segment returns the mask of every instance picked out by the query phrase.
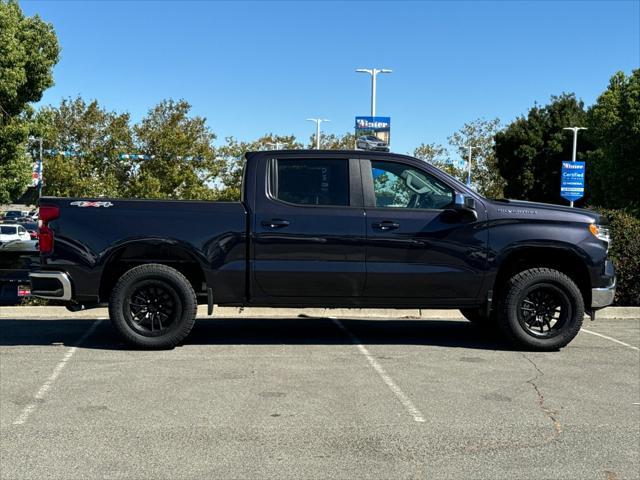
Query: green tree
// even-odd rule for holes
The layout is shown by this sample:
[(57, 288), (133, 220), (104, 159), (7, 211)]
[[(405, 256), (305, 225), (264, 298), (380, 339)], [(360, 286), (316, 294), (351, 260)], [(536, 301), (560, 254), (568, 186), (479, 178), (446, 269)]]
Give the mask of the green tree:
[(217, 136), (207, 127), (205, 118), (190, 115), (191, 105), (185, 101), (164, 100), (150, 110), (140, 123), (134, 126), (138, 154), (146, 155), (146, 159), (134, 162), (132, 168), (134, 172), (128, 196), (142, 198), (197, 199), (205, 200), (215, 198), (216, 194), (214, 182), (221, 172), (223, 166), (221, 161), (217, 159), (213, 142)]
[(0, 0), (0, 202), (8, 202), (23, 194), (31, 178), (31, 162), (26, 153), (26, 145), (29, 133), (29, 126), (26, 118), (30, 109), (29, 104), (40, 100), (44, 91), (53, 85), (52, 68), (57, 63), (59, 55), (59, 45), (52, 26), (42, 21), (38, 16), (25, 17), (16, 1)]
[(441, 145), (433, 143), (427, 144), (423, 143), (415, 149), (413, 153), (414, 157), (422, 160), (436, 167), (454, 177), (464, 182), (465, 174), (464, 169), (458, 165), (450, 158), (448, 150)]
[[(504, 193), (506, 197), (553, 203), (567, 203), (560, 196), (560, 182), (561, 160), (571, 160), (572, 150), (572, 136), (562, 128), (570, 126), (583, 126), (586, 121), (586, 114), (582, 101), (577, 100), (574, 94), (563, 94), (551, 98), (551, 104), (542, 107), (535, 105), (528, 113), (527, 117), (520, 117), (495, 135), (495, 151), (498, 170), (506, 182)], [(584, 139), (579, 144), (578, 159), (583, 159), (590, 148), (589, 142)]]
[(45, 182), (44, 193), (48, 195), (93, 197), (100, 196), (121, 196), (126, 194), (133, 171), (133, 163), (120, 159), (120, 154), (132, 152), (135, 148), (129, 115), (110, 112), (100, 106), (96, 100), (89, 103), (78, 97), (74, 99), (63, 99), (58, 107), (43, 107), (32, 120), (32, 130), (43, 139), (43, 145), (45, 150), (44, 173)]
[(468, 146), (473, 145), (471, 168), (472, 187), (481, 194), (489, 198), (502, 198), (504, 194), (505, 180), (500, 174), (496, 160), (494, 145), (494, 138), (500, 127), (500, 122), (498, 118), (488, 120), (480, 118), (464, 124), (462, 128), (449, 137), (449, 144), (455, 148), (465, 165), (463, 169), (463, 175), (457, 177), (466, 183), (468, 164)]
[(217, 151), (219, 159), (223, 161), (219, 184), (219, 191), (217, 195), (218, 199), (223, 200), (239, 200), (240, 196), (242, 179), (242, 174), (244, 167), (244, 155), (250, 151), (255, 151), (274, 150), (275, 148), (292, 150), (301, 149), (302, 145), (296, 139), (294, 135), (283, 136), (270, 133), (259, 138), (252, 142), (245, 142), (239, 141), (233, 137), (227, 137), (223, 146), (219, 147)]
[[(342, 135), (328, 134), (321, 132), (320, 139), (320, 148), (330, 150), (355, 150), (356, 137), (354, 133), (348, 132)], [(310, 137), (310, 139), (307, 149), (315, 149), (316, 145), (316, 136), (315, 134)]]
[(621, 72), (616, 73), (611, 79), (607, 90), (600, 95), (596, 102), (589, 110), (587, 116), (587, 130), (584, 136), (592, 142), (595, 148), (587, 155), (587, 180), (590, 187), (592, 203), (609, 208), (625, 209), (640, 216), (640, 195), (637, 190), (640, 180), (640, 69), (636, 69), (628, 76)]

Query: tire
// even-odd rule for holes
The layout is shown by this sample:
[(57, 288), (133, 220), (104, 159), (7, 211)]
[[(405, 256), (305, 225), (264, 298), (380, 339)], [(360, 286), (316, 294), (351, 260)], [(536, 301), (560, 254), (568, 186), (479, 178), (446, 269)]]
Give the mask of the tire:
[(486, 315), (483, 308), (479, 308), (475, 309), (460, 309), (461, 314), (468, 320), (474, 324), (483, 325), (490, 323), (493, 319)]
[(548, 268), (533, 268), (518, 273), (508, 281), (498, 308), (498, 323), (502, 332), (514, 345), (532, 350), (545, 351), (557, 350), (567, 345), (578, 333), (582, 325), (584, 313), (584, 302), (581, 292), (573, 280), (566, 275), (556, 270)]
[(109, 303), (109, 313), (112, 324), (128, 344), (148, 349), (166, 349), (174, 347), (185, 339), (194, 325), (197, 311), (197, 297), (189, 281), (177, 270), (161, 264), (148, 264), (135, 267), (123, 274), (112, 291)]

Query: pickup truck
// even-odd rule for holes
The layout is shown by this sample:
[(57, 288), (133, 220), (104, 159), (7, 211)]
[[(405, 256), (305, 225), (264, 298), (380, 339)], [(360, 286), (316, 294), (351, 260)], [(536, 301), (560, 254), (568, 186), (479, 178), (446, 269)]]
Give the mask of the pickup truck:
[(434, 308), (459, 309), (465, 317), (484, 328), (496, 328), (518, 347), (554, 351), (566, 345), (577, 335), (585, 315), (613, 303), (616, 273), (607, 255), (610, 240), (605, 217), (588, 210), (514, 200), (489, 200), (428, 163), (408, 156), (378, 152), (303, 150), (246, 153), (241, 202), (226, 202), (59, 198), (43, 197), (40, 202), (40, 235), (41, 267), (31, 273), (32, 295), (57, 300), (75, 310), (108, 304), (111, 322), (128, 343), (147, 348), (171, 348), (185, 339), (194, 324), (198, 303), (214, 306)]

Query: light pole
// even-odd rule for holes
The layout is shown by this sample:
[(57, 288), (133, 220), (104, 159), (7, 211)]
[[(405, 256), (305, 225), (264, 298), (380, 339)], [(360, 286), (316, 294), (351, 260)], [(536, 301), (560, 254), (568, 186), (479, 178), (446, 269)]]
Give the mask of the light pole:
[(367, 73), (371, 75), (371, 117), (375, 117), (376, 113), (376, 78), (379, 73), (392, 73), (392, 70), (388, 69), (375, 69), (377, 68), (370, 69), (366, 69), (360, 68), (355, 70), (356, 72), (363, 73)]
[(472, 153), (472, 149), (475, 148), (479, 148), (478, 146), (468, 145), (464, 147), (469, 149), (468, 150), (468, 166), (467, 181), (467, 185), (470, 189), (471, 185), (471, 171)]
[(323, 122), (327, 122), (331, 121), (327, 119), (315, 118), (308, 118), (307, 121), (311, 121), (316, 123), (316, 149), (320, 149), (320, 124)]
[(281, 142), (275, 141), (277, 142), (266, 142), (266, 145), (271, 147), (275, 147), (272, 149), (276, 150), (280, 150), (280, 146), (285, 146), (286, 144), (285, 142)]
[[(578, 131), (588, 129), (585, 127), (564, 127), (563, 130), (568, 130), (573, 131), (573, 145), (572, 158), (572, 162), (576, 162), (577, 152), (577, 141)], [(570, 202), (570, 207), (574, 207), (574, 203), (572, 199)]]

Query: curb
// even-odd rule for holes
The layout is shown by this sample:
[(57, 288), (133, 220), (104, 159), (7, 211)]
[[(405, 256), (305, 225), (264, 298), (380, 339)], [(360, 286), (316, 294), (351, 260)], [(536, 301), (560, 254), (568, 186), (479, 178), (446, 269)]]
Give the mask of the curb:
[[(323, 308), (291, 308), (237, 307), (215, 307), (212, 317), (221, 318), (283, 317), (290, 318), (301, 316), (315, 317), (372, 318), (420, 319), (429, 320), (452, 320), (464, 318), (458, 310), (394, 309)], [(108, 317), (108, 308), (99, 308), (70, 313), (65, 307), (51, 306), (25, 306), (23, 307), (0, 307), (0, 318), (20, 319), (25, 318), (81, 318), (85, 319), (92, 318)], [(636, 320), (640, 319), (640, 307), (608, 307), (597, 312), (597, 320), (612, 319), (623, 319)], [(198, 318), (207, 318), (207, 305), (200, 305), (198, 309)]]

